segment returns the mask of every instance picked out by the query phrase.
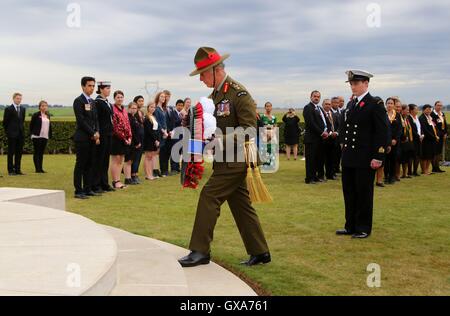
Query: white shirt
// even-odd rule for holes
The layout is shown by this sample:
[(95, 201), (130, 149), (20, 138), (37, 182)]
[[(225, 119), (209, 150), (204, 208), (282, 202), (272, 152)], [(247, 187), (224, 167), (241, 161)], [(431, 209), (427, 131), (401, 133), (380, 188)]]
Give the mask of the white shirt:
[(366, 91), (363, 95), (357, 97), (358, 101), (358, 103), (362, 101), (362, 100), (369, 92), (370, 91)]
[(15, 108), (17, 113), (19, 113), (20, 104), (18, 105), (17, 105), (13, 103), (13, 104)]
[(417, 127), (418, 135), (422, 135), (421, 126), (418, 116), (415, 117), (415, 118), (411, 115), (410, 115), (412, 118), (414, 122)]
[(87, 101), (90, 102), (88, 101), (93, 99), (92, 98), (88, 96), (83, 92), (83, 94)]
[(322, 119), (325, 127), (324, 130), (324, 134), (327, 130), (327, 125), (325, 117), (323, 112), (323, 108), (319, 105), (316, 105), (315, 103), (316, 108), (320, 113)]

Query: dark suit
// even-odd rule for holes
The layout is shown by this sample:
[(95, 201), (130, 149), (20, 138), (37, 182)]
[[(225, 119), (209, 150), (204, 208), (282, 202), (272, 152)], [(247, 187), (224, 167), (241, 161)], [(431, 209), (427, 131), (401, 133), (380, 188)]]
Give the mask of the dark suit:
[[(182, 120), (180, 116), (175, 108), (169, 108), (168, 113), (168, 128), (171, 132), (177, 128), (182, 126)], [(180, 162), (174, 161), (171, 156), (170, 161), (171, 167), (171, 171), (180, 171)], [(170, 142), (170, 154), (174, 145), (180, 140), (176, 139), (175, 140), (171, 139)]]
[[(340, 172), (341, 160), (342, 152), (338, 138), (337, 140), (336, 138), (335, 145), (333, 156), (333, 166), (334, 172), (335, 174)], [(342, 113), (340, 109), (333, 113), (333, 115), (335, 126), (335, 130), (339, 132), (340, 125), (343, 118), (343, 110)]]
[(305, 182), (315, 181), (317, 178), (317, 162), (319, 158), (319, 153), (320, 145), (322, 140), (321, 136), (325, 130), (325, 125), (322, 119), (319, 106), (314, 105), (312, 102), (305, 106), (303, 110), (303, 114), (305, 122), (305, 133), (304, 137), (305, 153), (306, 175)]
[(334, 132), (338, 132), (338, 118), (330, 110), (331, 118), (323, 111), (322, 111), (325, 117), (327, 125), (327, 131), (330, 136), (326, 139), (321, 142), (319, 153), (319, 160), (318, 177), (321, 178), (327, 177), (327, 179), (332, 179), (335, 174), (335, 161), (336, 147), (338, 142), (336, 138), (332, 138), (331, 135)]
[(436, 126), (436, 131), (439, 138), (439, 140), (436, 145), (435, 155), (436, 155), (432, 162), (433, 172), (435, 172), (440, 170), (439, 161), (441, 157), (443, 151), (444, 145), (444, 138), (448, 133), (448, 128), (446, 118), (444, 113), (442, 113), (443, 120), (441, 120), (438, 114), (434, 111), (430, 114)]
[(21, 173), (21, 161), (25, 135), (24, 130), (24, 125), (26, 109), (22, 106), (19, 107), (19, 113), (13, 104), (5, 109), (4, 113), (3, 124), (8, 141), (8, 173)]
[(89, 100), (82, 94), (77, 98), (74, 101), (73, 107), (76, 119), (76, 130), (73, 138), (75, 143), (76, 157), (76, 162), (74, 170), (74, 185), (76, 194), (81, 194), (86, 193), (92, 190), (92, 180), (91, 169), (95, 147), (94, 135), (99, 131), (98, 121), (96, 107), (93, 99)]
[(370, 165), (373, 159), (383, 161), (385, 157), (386, 144), (388, 129), (386, 115), (386, 111), (382, 100), (368, 94), (359, 102), (351, 101), (348, 106), (344, 114), (343, 123), (340, 128), (340, 140), (343, 146), (342, 157), (342, 177), (343, 191), (345, 203), (346, 231), (353, 233), (365, 233), (370, 234), (372, 230), (373, 202), (375, 170), (372, 169)]
[(112, 125), (113, 110), (112, 106), (108, 101), (101, 98), (101, 95), (96, 97), (95, 104), (98, 120), (98, 125), (100, 136), (100, 145), (95, 146), (94, 158), (92, 166), (93, 188), (95, 190), (105, 189), (109, 188), (108, 174), (110, 158), (112, 138), (113, 124)]
[[(388, 119), (391, 138), (389, 140), (387, 145), (391, 147), (391, 151), (386, 155), (385, 172), (385, 178), (389, 181), (393, 181), (396, 176), (396, 167), (398, 159), (400, 153), (399, 146), (401, 138), (402, 128), (402, 124), (400, 114), (397, 113), (395, 118), (391, 123), (388, 117)], [(396, 140), (396, 144), (394, 147), (392, 144), (392, 140)]]

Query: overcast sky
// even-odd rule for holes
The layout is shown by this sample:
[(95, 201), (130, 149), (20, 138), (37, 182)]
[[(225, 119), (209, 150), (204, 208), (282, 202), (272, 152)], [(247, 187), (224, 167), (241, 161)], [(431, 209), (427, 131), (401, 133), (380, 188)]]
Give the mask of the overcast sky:
[[(318, 88), (326, 98), (338, 95), (349, 97), (349, 89), (344, 72), (349, 68), (365, 69), (375, 74), (370, 91), (384, 98), (391, 95), (399, 95), (405, 103), (431, 103), (438, 99), (450, 104), (450, 4), (449, 0), (407, 1), (354, 1), (234, 0), (220, 1), (190, 0), (138, 1), (132, 0), (76, 1), (80, 8), (80, 24), (77, 28), (74, 11), (67, 12), (67, 6), (72, 2), (58, 0), (24, 1), (2, 0), (2, 18), (0, 22), (0, 104), (11, 104), (11, 94), (17, 91), (24, 93), (24, 103), (36, 104), (42, 97), (52, 104), (72, 105), (73, 99), (80, 94), (80, 77), (90, 74), (100, 80), (112, 80), (114, 89), (123, 89), (128, 101), (138, 94), (146, 95), (144, 88), (145, 82), (159, 82), (160, 88), (172, 90), (175, 99), (191, 96), (194, 100), (211, 92), (195, 77), (187, 76), (194, 69), (193, 59), (198, 46), (213, 46), (223, 53), (230, 53), (231, 57), (226, 63), (227, 73), (247, 87), (260, 106), (269, 99), (277, 107), (301, 107), (308, 102), (310, 91)], [(378, 20), (377, 6), (368, 7), (373, 2), (380, 8), (380, 27), (373, 27)], [(156, 85), (150, 85), (148, 91), (153, 94)]]

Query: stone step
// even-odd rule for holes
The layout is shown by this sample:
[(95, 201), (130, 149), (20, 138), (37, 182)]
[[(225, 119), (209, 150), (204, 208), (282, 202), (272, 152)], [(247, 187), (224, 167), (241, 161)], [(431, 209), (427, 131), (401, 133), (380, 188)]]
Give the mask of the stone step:
[(0, 295), (78, 296), (83, 295), (108, 295), (116, 283), (116, 259), (117, 249), (115, 241), (102, 227), (90, 220), (81, 216), (63, 211), (34, 205), (8, 202), (0, 202)]
[(193, 268), (182, 268), (176, 260), (190, 252), (180, 247), (154, 239), (136, 235), (114, 228), (105, 226), (106, 230), (111, 233), (118, 246), (118, 269), (117, 284), (111, 295), (156, 295), (221, 296), (256, 296), (255, 292), (244, 282), (229, 271), (214, 263)]

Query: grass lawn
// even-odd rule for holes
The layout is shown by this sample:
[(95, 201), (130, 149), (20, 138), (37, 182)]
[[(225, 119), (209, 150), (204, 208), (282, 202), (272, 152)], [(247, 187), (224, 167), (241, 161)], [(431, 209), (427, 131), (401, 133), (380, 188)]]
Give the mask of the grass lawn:
[[(281, 156), (281, 168), (277, 174), (263, 175), (275, 201), (272, 205), (256, 205), (271, 249), (273, 262), (269, 265), (250, 268), (239, 266), (239, 261), (247, 257), (246, 253), (228, 207), (224, 206), (216, 229), (212, 252), (213, 259), (260, 285), (263, 293), (277, 295), (450, 295), (450, 210), (448, 193), (450, 186), (450, 170), (443, 174), (403, 181), (393, 186), (376, 190), (373, 237), (366, 240), (352, 240), (347, 237), (336, 237), (334, 231), (343, 226), (344, 209), (340, 182), (330, 182), (312, 187), (304, 185), (304, 161), (288, 161)], [(138, 234), (148, 236), (187, 247), (193, 223), (199, 191), (181, 189), (178, 177), (170, 177), (85, 201), (73, 200), (72, 179), (74, 156), (45, 156), (44, 166), (49, 173), (44, 176), (33, 174), (32, 156), (24, 156), (24, 177), (0, 177), (0, 186), (57, 189), (65, 190), (68, 210), (88, 217), (100, 223), (117, 227)], [(381, 265), (381, 288), (369, 288), (365, 282), (369, 274), (366, 270), (370, 262)], [(6, 157), (0, 156), (0, 168), (5, 171)]]

